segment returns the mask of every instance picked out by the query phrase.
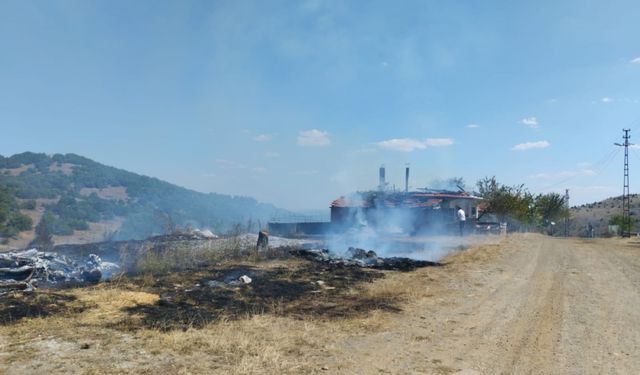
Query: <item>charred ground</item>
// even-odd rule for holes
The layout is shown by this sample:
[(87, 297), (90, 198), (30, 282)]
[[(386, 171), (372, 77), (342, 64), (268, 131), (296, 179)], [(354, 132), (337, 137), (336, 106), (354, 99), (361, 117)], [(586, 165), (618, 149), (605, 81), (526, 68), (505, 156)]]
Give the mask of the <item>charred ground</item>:
[[(151, 286), (144, 288), (148, 292), (160, 295), (160, 299), (154, 305), (141, 305), (127, 308), (127, 312), (131, 318), (118, 322), (117, 326), (126, 329), (136, 329), (140, 327), (155, 328), (163, 330), (184, 329), (191, 327), (200, 328), (207, 324), (220, 319), (233, 319), (246, 318), (256, 314), (268, 314), (301, 318), (307, 316), (326, 318), (341, 318), (359, 316), (372, 310), (399, 311), (398, 300), (390, 296), (381, 296), (374, 298), (358, 293), (360, 285), (384, 277), (384, 272), (338, 265), (331, 266), (309, 261), (288, 260), (255, 265), (235, 264), (208, 267), (194, 272), (182, 272), (156, 278)], [(235, 279), (245, 274), (252, 279), (251, 284), (215, 286), (207, 285), (212, 281)], [(143, 286), (148, 281), (144, 277), (130, 279), (133, 285)]]
[[(144, 328), (166, 331), (178, 329), (201, 328), (215, 321), (242, 319), (258, 314), (270, 314), (282, 317), (332, 319), (351, 318), (365, 315), (374, 310), (401, 312), (400, 299), (397, 295), (382, 293), (374, 295), (365, 292), (363, 287), (393, 271), (384, 271), (340, 264), (332, 264), (290, 256), (253, 262), (231, 262), (160, 274), (143, 274), (122, 276), (96, 286), (78, 287), (62, 289), (41, 289), (34, 293), (13, 293), (0, 300), (0, 325), (13, 324), (25, 318), (36, 318), (57, 315), (72, 316), (97, 307), (75, 297), (84, 290), (117, 289), (147, 293), (158, 297), (154, 303), (136, 305), (123, 308), (123, 318), (109, 325), (113, 328), (129, 331)], [(249, 276), (253, 282), (247, 284), (235, 284), (231, 281), (243, 275)]]

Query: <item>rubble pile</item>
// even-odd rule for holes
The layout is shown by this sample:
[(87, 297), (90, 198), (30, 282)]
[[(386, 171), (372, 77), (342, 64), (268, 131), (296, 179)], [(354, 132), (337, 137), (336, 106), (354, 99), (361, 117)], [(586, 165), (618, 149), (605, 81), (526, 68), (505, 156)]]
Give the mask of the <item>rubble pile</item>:
[(21, 290), (27, 292), (33, 291), (39, 285), (49, 285), (75, 283), (96, 283), (103, 279), (109, 279), (113, 273), (118, 271), (119, 266), (110, 262), (104, 262), (98, 255), (90, 254), (86, 260), (80, 263), (70, 258), (60, 254), (51, 252), (43, 252), (33, 249), (24, 251), (4, 253), (0, 253), (0, 294), (13, 290)]
[(406, 271), (421, 267), (434, 266), (440, 266), (441, 263), (422, 260), (418, 260), (402, 257), (379, 257), (374, 251), (351, 247), (343, 254), (337, 254), (326, 249), (298, 249), (290, 251), (293, 255), (314, 261), (327, 263), (335, 265), (372, 268), (376, 269), (393, 270), (401, 270)]

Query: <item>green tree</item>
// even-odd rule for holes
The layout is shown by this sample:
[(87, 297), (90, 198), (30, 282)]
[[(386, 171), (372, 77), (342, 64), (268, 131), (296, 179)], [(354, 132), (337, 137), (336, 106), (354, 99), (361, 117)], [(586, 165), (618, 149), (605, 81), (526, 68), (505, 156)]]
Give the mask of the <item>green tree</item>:
[(5, 186), (0, 186), (0, 225), (4, 224), (9, 218), (14, 205), (15, 205), (15, 199), (8, 188)]
[(53, 246), (53, 241), (52, 237), (54, 232), (55, 218), (51, 213), (47, 211), (43, 216), (37, 226), (35, 232), (36, 236), (31, 245), (41, 247), (47, 248)]
[(501, 221), (509, 223), (511, 227), (519, 227), (530, 224), (532, 220), (533, 197), (523, 185), (506, 186), (496, 181), (495, 175), (492, 177), (485, 177), (477, 182), (478, 193), (484, 200), (484, 211), (495, 214)]
[(618, 214), (611, 217), (609, 221), (609, 225), (618, 225), (620, 229), (621, 233), (631, 233), (636, 231), (636, 225), (639, 220), (631, 215), (628, 223), (624, 221), (623, 215)]
[(33, 210), (36, 208), (37, 204), (35, 200), (27, 200), (20, 205), (20, 208), (29, 210)]
[(557, 222), (561, 220), (569, 218), (569, 211), (567, 207), (563, 196), (557, 193), (549, 193), (547, 194), (541, 194), (535, 197), (535, 211), (538, 224), (542, 226), (547, 226), (552, 222)]
[(33, 225), (33, 221), (30, 217), (20, 213), (17, 213), (9, 220), (8, 225), (14, 228), (18, 231), (24, 231), (31, 230)]

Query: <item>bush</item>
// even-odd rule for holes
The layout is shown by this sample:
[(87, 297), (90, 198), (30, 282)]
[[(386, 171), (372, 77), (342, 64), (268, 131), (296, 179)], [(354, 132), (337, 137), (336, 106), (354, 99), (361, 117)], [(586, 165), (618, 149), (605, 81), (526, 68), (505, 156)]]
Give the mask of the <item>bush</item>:
[(50, 247), (53, 243), (52, 238), (54, 227), (55, 221), (55, 217), (51, 213), (46, 211), (42, 218), (36, 227), (36, 237), (31, 245), (43, 247)]
[(35, 200), (31, 199), (24, 202), (20, 205), (20, 208), (23, 209), (29, 210), (33, 210), (35, 209), (37, 205)]
[(8, 225), (14, 228), (18, 231), (24, 231), (31, 230), (33, 226), (33, 221), (30, 217), (23, 214), (18, 213), (10, 219)]

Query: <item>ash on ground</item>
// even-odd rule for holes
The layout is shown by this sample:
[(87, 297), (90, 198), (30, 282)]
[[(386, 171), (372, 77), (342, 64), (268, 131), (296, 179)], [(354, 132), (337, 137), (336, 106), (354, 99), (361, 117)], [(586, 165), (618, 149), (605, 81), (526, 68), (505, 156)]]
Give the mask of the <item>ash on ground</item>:
[(0, 294), (15, 290), (30, 292), (34, 290), (39, 286), (54, 285), (68, 285), (75, 284), (96, 283), (101, 280), (110, 278), (113, 274), (119, 270), (119, 266), (110, 262), (104, 262), (99, 256), (92, 254), (82, 261), (77, 261), (66, 256), (52, 252), (43, 252), (36, 249), (31, 249), (23, 251), (4, 253), (0, 253)]
[(349, 247), (347, 251), (343, 254), (338, 255), (326, 249), (301, 249), (291, 250), (291, 254), (314, 261), (337, 265), (372, 268), (376, 269), (410, 271), (420, 267), (437, 266), (441, 266), (442, 263), (423, 260), (419, 260), (403, 257), (379, 257), (374, 251), (351, 247)]

